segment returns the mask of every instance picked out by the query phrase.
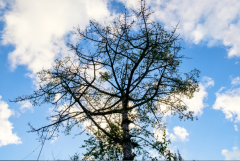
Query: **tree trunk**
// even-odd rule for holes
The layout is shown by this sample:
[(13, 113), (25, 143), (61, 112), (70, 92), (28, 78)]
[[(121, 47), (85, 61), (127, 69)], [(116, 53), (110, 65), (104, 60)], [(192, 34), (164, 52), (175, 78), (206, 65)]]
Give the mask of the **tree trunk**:
[[(129, 133), (129, 126), (130, 122), (128, 118), (128, 111), (124, 110), (122, 114), (122, 121), (123, 137), (123, 150), (124, 156), (123, 160), (126, 160), (133, 161), (133, 160), (135, 156), (132, 151), (131, 138), (130, 134)], [(123, 102), (123, 109), (127, 109), (128, 105), (127, 102)]]

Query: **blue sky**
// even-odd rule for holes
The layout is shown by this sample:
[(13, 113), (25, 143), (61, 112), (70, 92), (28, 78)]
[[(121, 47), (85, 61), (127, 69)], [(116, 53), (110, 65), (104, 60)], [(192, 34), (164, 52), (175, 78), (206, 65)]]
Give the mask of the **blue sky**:
[[(173, 151), (179, 150), (185, 160), (229, 160), (240, 159), (240, 140), (239, 136), (240, 108), (240, 22), (240, 1), (235, 0), (147, 0), (147, 4), (151, 5), (155, 12), (151, 19), (160, 23), (169, 31), (179, 22), (178, 32), (182, 40), (182, 45), (185, 49), (181, 50), (180, 53), (192, 58), (184, 60), (180, 69), (183, 73), (195, 68), (200, 69), (200, 91), (194, 95), (193, 99), (185, 101), (190, 110), (194, 111), (199, 120), (191, 121), (181, 121), (175, 116), (166, 116), (168, 138), (173, 141), (169, 148)], [(49, 115), (50, 105), (43, 105), (39, 107), (32, 107), (28, 102), (20, 103), (11, 103), (9, 100), (25, 94), (30, 94), (36, 89), (37, 79), (35, 73), (43, 68), (51, 68), (55, 59), (70, 54), (65, 43), (77, 41), (72, 34), (73, 27), (85, 28), (91, 18), (103, 23), (111, 21), (121, 10), (123, 6), (134, 8), (138, 6), (138, 0), (70, 0), (66, 1), (62, 0), (0, 0), (0, 94), (0, 160), (37, 159), (41, 147), (35, 133), (26, 133), (29, 129), (26, 123), (31, 122), (36, 128), (50, 123), (44, 118)], [(74, 138), (74, 134), (79, 133), (81, 129), (75, 128), (69, 136), (61, 134), (57, 140), (46, 142), (39, 159), (68, 159), (76, 152), (81, 153), (85, 150), (79, 148), (87, 137), (83, 134)]]

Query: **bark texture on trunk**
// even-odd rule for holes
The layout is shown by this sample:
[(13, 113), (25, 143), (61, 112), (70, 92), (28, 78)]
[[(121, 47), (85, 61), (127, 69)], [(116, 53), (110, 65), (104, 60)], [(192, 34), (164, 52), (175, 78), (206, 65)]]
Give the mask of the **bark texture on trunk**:
[[(123, 160), (126, 160), (133, 161), (133, 160), (135, 156), (132, 151), (131, 138), (129, 131), (129, 126), (130, 122), (128, 118), (128, 113), (125, 109), (122, 114), (122, 120), (123, 136), (123, 148), (124, 156)], [(127, 105), (128, 106), (126, 102), (123, 102), (123, 108), (126, 109), (127, 109)]]

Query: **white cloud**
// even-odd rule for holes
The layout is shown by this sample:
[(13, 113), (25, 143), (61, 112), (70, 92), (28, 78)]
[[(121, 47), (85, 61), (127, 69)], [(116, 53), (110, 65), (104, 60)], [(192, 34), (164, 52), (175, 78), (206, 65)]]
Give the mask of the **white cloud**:
[[(61, 0), (40, 0), (36, 1), (28, 0), (11, 1), (11, 6), (10, 11), (6, 12), (3, 19), (6, 23), (3, 33), (3, 44), (11, 44), (15, 46), (15, 50), (9, 54), (9, 60), (13, 69), (20, 65), (26, 65), (29, 70), (34, 72), (41, 70), (42, 67), (49, 68), (52, 66), (54, 59), (62, 54), (68, 53), (65, 43), (68, 35), (74, 26), (78, 25), (83, 29), (88, 23), (89, 19), (95, 19), (101, 22), (108, 21), (111, 13), (108, 9), (108, 0), (92, 0), (88, 1), (80, 0), (71, 0), (67, 1)], [(171, 28), (180, 21), (180, 31), (187, 40), (194, 41), (196, 44), (202, 41), (206, 41), (209, 45), (217, 44), (220, 42), (229, 47), (229, 57), (234, 56), (240, 56), (240, 40), (238, 36), (240, 33), (240, 25), (238, 9), (240, 5), (240, 1), (234, 0), (175, 0), (165, 1), (161, 0), (153, 1), (146, 1), (156, 10), (155, 15), (155, 19), (164, 23), (167, 28)], [(126, 6), (135, 8), (139, 6), (139, 1), (133, 0), (119, 0), (126, 4)], [(6, 7), (6, 1), (0, 0), (0, 7)]]
[(189, 134), (186, 129), (182, 127), (177, 126), (173, 128), (174, 134), (171, 134), (170, 132), (169, 137), (171, 141), (175, 141), (180, 140), (184, 142), (184, 141), (188, 141), (190, 140), (186, 138), (190, 135)]
[(15, 50), (9, 54), (9, 59), (12, 69), (14, 69), (19, 65), (26, 65), (29, 70), (35, 73), (43, 68), (51, 68), (55, 58), (61, 55), (68, 53), (68, 49), (65, 44), (66, 44), (67, 37), (73, 29), (73, 27), (77, 27), (79, 25), (83, 30), (87, 24), (88, 25), (90, 19), (95, 19), (101, 22), (106, 21), (110, 18), (110, 13), (107, 7), (107, 0), (92, 0), (88, 1), (82, 0), (67, 0), (69, 1), (61, 0), (39, 0), (35, 1), (29, 0), (17, 0), (12, 3), (11, 10), (5, 13), (4, 18), (6, 24), (3, 31), (2, 42), (4, 44), (11, 44), (15, 46)]
[(177, 140), (177, 137), (172, 133), (168, 133), (166, 134), (170, 137), (169, 138), (172, 142)]
[(206, 88), (210, 86), (214, 86), (214, 80), (212, 78), (205, 76), (203, 76), (202, 81), (203, 86)]
[[(203, 100), (207, 99), (208, 94), (206, 90), (206, 88), (209, 88), (210, 86), (214, 86), (214, 81), (212, 78), (205, 76), (204, 76), (201, 83), (199, 83), (199, 91), (194, 93), (193, 97), (190, 99), (189, 99), (185, 96), (177, 96), (176, 94), (176, 98), (171, 96), (172, 102), (180, 102), (178, 101), (180, 98), (181, 102), (180, 105), (185, 105), (189, 108), (186, 110), (190, 111), (193, 111), (195, 116), (199, 116), (203, 114), (203, 109), (209, 105), (203, 102), (205, 101)], [(168, 106), (164, 104), (160, 104), (160, 108), (159, 113), (161, 113), (165, 116), (164, 117), (168, 116), (172, 116), (171, 111), (171, 106)], [(174, 106), (173, 104), (172, 106)]]
[(203, 108), (208, 106), (208, 105), (204, 103), (204, 99), (206, 99), (208, 95), (207, 91), (206, 93), (206, 88), (211, 87), (209, 86), (214, 86), (214, 80), (212, 78), (204, 76), (201, 83), (199, 85), (199, 92), (195, 92), (194, 95), (195, 96), (191, 99), (185, 99), (183, 100), (185, 103), (189, 108), (187, 109), (190, 111), (194, 111), (194, 115), (202, 115), (203, 111)]
[[(177, 141), (183, 141), (181, 142), (189, 141), (189, 139), (187, 138), (189, 135), (189, 134), (185, 128), (179, 126), (175, 126), (173, 129), (173, 133), (169, 133), (168, 129), (166, 129), (166, 134), (167, 138), (169, 138), (172, 142)], [(157, 140), (159, 141), (163, 141), (162, 136), (163, 138), (164, 130), (162, 129), (155, 129), (154, 131), (154, 135)]]
[(56, 138), (55, 136), (51, 141), (52, 144), (55, 143), (56, 140), (58, 140), (57, 136)]
[(19, 102), (19, 104), (21, 104), (20, 108), (21, 112), (25, 113), (27, 109), (28, 110), (32, 110), (30, 111), (33, 112), (33, 108), (32, 104), (28, 101), (22, 101), (24, 102)]
[(0, 0), (0, 8), (5, 8), (6, 4), (6, 1), (2, 0)]
[(238, 147), (233, 147), (233, 149), (232, 147), (233, 151), (229, 151), (225, 149), (223, 150), (222, 151), (222, 155), (226, 156), (225, 157), (225, 160), (239, 160), (240, 158), (240, 149), (239, 151)]
[(3, 146), (5, 146), (11, 144), (21, 144), (20, 138), (19, 138), (15, 132), (13, 135), (12, 131), (13, 127), (11, 122), (8, 120), (10, 116), (14, 115), (14, 112), (12, 110), (8, 109), (8, 104), (5, 102), (1, 100), (2, 97), (0, 96), (0, 135), (0, 147)]
[(8, 0), (8, 1), (7, 3), (7, 0), (0, 0), (0, 21), (3, 21), (4, 20), (3, 15), (5, 10), (4, 9), (6, 8), (7, 4), (8, 3), (9, 3), (13, 0)]
[(238, 127), (239, 126), (235, 125), (234, 126), (235, 131), (238, 131)]
[(133, 0), (117, 0), (120, 2), (124, 3), (126, 7), (131, 8), (136, 8), (134, 9), (139, 8), (140, 8), (139, 5), (139, 1)]
[[(185, 40), (197, 44), (201, 42), (206, 42), (209, 46), (222, 44), (230, 48), (228, 51), (228, 57), (240, 56), (240, 37), (239, 39), (240, 31), (240, 14), (239, 10), (240, 6), (240, 0), (175, 0), (147, 0), (147, 4), (150, 4), (152, 8), (155, 12), (153, 18), (158, 21), (160, 21), (164, 24), (166, 29), (172, 30), (172, 27), (177, 25), (179, 21), (180, 22), (178, 31)], [(127, 7), (131, 7), (138, 8), (138, 1), (134, 0), (118, 0), (124, 3)]]
[(234, 85), (240, 85), (240, 77), (237, 77), (233, 79), (232, 80), (231, 84)]
[[(240, 110), (239, 106), (240, 102), (240, 88), (235, 88), (237, 89), (231, 89), (221, 93), (220, 94), (221, 90), (216, 93), (216, 100), (213, 106), (213, 109), (218, 110), (222, 110), (223, 114), (224, 112), (226, 116), (226, 119), (230, 119), (232, 122), (234, 118), (235, 118), (235, 122), (239, 122), (240, 120)], [(236, 117), (234, 117), (235, 115)]]

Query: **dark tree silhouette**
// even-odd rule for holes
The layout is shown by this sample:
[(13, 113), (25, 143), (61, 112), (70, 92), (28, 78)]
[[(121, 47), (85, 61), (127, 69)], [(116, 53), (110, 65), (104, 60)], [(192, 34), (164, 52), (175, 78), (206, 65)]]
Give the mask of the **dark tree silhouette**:
[(31, 95), (19, 97), (12, 101), (16, 102), (29, 100), (34, 105), (40, 105), (44, 103), (50, 103), (54, 105), (53, 114), (48, 117), (53, 123), (37, 129), (31, 126), (31, 132), (37, 132), (40, 139), (51, 139), (58, 136), (61, 127), (64, 127), (64, 131), (67, 135), (75, 125), (82, 126), (90, 137), (83, 146), (87, 148), (87, 152), (83, 159), (104, 159), (115, 160), (113, 159), (133, 160), (135, 156), (139, 156), (144, 152), (147, 158), (158, 159), (151, 157), (149, 153), (145, 148), (150, 148), (156, 150), (160, 156), (170, 160), (175, 158), (166, 147), (170, 142), (165, 135), (161, 136), (164, 139), (160, 140), (152, 129), (160, 129), (164, 131), (164, 123), (161, 119), (164, 114), (169, 110), (173, 115), (178, 114), (181, 119), (193, 119), (193, 112), (187, 111), (187, 107), (181, 99), (184, 97), (191, 98), (198, 89), (198, 70), (193, 70), (188, 73), (181, 73), (178, 69), (181, 62), (185, 57), (178, 54), (181, 48), (178, 36), (175, 32), (177, 27), (170, 33), (164, 30), (161, 25), (150, 20), (150, 16), (153, 12), (145, 6), (145, 1), (141, 0), (139, 10), (127, 10), (110, 24), (102, 25), (95, 21), (90, 21), (90, 25), (84, 30), (77, 28), (76, 33), (79, 39), (79, 44), (68, 44), (70, 48), (75, 54), (76, 57), (67, 57), (61, 60), (57, 59), (53, 68), (48, 70), (43, 70), (37, 74), (41, 81), (39, 90), (37, 90)]

